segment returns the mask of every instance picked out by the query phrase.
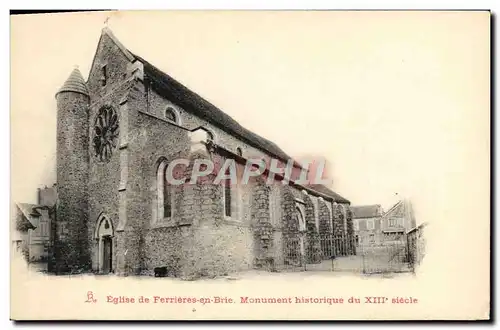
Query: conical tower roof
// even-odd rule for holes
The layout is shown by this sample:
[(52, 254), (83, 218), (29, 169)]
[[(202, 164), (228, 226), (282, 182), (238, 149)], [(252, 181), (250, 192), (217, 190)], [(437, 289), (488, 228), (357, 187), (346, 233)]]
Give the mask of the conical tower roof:
[(79, 69), (75, 68), (70, 75), (64, 84), (57, 93), (56, 95), (62, 92), (74, 92), (89, 96), (89, 93), (82, 75)]

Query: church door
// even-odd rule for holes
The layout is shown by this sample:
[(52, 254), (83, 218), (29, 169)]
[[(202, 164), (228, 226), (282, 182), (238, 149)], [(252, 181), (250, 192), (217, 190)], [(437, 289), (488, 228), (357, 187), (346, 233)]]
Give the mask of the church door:
[(103, 274), (107, 274), (113, 271), (112, 261), (113, 259), (113, 248), (112, 250), (113, 243), (114, 231), (112, 221), (105, 215), (101, 214), (98, 219), (96, 226), (95, 239), (95, 252), (96, 254), (94, 259), (98, 263), (93, 265), (94, 269)]
[(110, 272), (112, 268), (112, 240), (110, 236), (106, 236), (102, 238), (103, 240), (103, 258), (102, 271), (105, 275), (106, 274)]

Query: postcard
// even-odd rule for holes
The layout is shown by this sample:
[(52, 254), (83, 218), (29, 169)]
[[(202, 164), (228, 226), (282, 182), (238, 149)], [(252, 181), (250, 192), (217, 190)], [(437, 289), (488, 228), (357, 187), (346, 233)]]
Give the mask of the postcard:
[(105, 11), (11, 16), (11, 32), (11, 320), (486, 320), (490, 319), (490, 11)]

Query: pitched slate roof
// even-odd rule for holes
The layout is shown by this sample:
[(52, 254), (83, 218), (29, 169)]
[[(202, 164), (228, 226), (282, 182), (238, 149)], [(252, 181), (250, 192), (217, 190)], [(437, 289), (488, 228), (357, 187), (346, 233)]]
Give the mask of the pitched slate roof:
[(306, 186), (325, 195), (332, 197), (336, 202), (343, 203), (350, 203), (350, 201), (336, 193), (330, 189), (323, 185), (317, 184), (313, 184)]
[[(292, 158), (273, 142), (241, 126), (238, 122), (211, 103), (150, 63), (143, 58), (133, 53), (122, 45), (108, 28), (104, 28), (102, 32), (107, 34), (123, 52), (127, 58), (137, 60), (143, 64), (145, 76), (150, 80), (152, 88), (159, 94), (170, 100), (189, 112), (201, 118), (232, 135), (261, 150), (284, 161), (287, 161)], [(324, 186), (318, 185), (313, 189), (326, 195), (339, 202), (349, 203), (349, 201)]]
[(377, 204), (375, 205), (351, 206), (351, 210), (353, 214), (353, 218), (369, 218), (381, 216), (381, 205)]

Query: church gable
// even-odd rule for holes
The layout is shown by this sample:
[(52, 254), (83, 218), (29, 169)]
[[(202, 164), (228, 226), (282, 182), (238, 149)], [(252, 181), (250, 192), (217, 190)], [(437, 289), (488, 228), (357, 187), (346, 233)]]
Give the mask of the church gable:
[(101, 97), (111, 90), (117, 85), (124, 81), (127, 76), (127, 69), (134, 60), (133, 56), (121, 44), (108, 29), (103, 29), (91, 67), (87, 83), (88, 88), (92, 98)]

